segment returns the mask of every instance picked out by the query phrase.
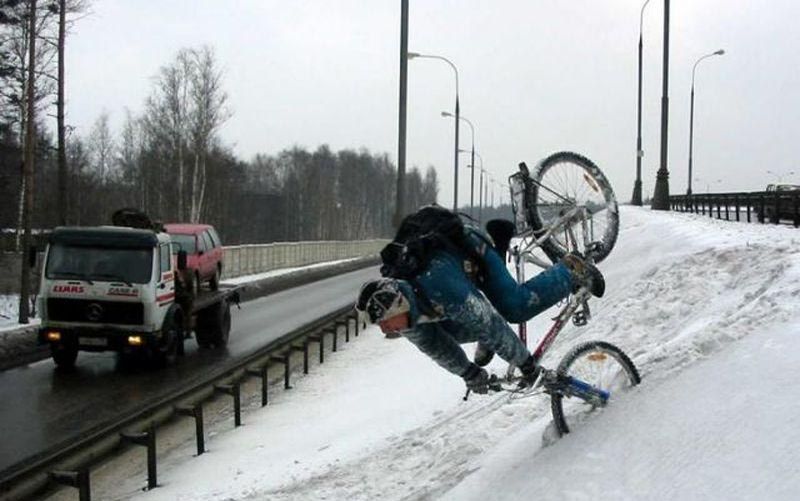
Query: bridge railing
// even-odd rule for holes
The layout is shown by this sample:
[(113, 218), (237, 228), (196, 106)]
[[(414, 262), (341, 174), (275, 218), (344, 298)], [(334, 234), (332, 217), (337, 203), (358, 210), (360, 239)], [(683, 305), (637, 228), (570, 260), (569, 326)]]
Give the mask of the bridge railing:
[(783, 222), (790, 222), (796, 227), (800, 227), (800, 192), (791, 192), (761, 191), (759, 192), (742, 192), (682, 195), (672, 195), (669, 199), (671, 209), (675, 211), (695, 213), (730, 221), (740, 221), (776, 224)]
[(327, 241), (283, 242), (264, 244), (249, 244), (224, 247), (223, 278), (233, 278), (246, 275), (268, 272), (276, 269), (304, 266), (325, 262), (376, 255), (387, 244), (389, 240), (379, 239), (358, 241)]
[[(224, 246), (223, 278), (234, 278), (246, 275), (263, 273), (283, 268), (291, 268), (326, 262), (376, 255), (390, 241), (383, 239), (355, 241), (321, 241), (289, 242)], [(0, 275), (0, 294), (18, 293), (21, 258), (20, 253), (10, 252), (0, 252), (0, 268), (8, 272)], [(40, 253), (34, 276), (33, 283), (38, 285), (38, 276), (43, 259)]]

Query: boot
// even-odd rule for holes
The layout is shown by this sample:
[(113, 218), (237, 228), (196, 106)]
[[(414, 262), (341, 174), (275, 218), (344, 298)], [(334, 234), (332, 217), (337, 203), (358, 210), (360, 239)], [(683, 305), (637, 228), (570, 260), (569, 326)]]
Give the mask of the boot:
[(519, 367), (521, 374), (519, 385), (520, 388), (529, 388), (533, 386), (538, 378), (541, 371), (541, 366), (540, 368), (531, 354)]

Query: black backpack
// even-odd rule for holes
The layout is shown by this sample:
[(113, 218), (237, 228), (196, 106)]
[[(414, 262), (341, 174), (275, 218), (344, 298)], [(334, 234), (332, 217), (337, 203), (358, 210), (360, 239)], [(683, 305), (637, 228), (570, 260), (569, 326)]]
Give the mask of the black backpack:
[(416, 212), (405, 217), (402, 221), (395, 237), (380, 253), (382, 260), (381, 275), (385, 277), (412, 280), (426, 270), (435, 251), (442, 250), (455, 254), (463, 259), (469, 260), (474, 269), (475, 280), (482, 281), (484, 276), (483, 260), (468, 241), (464, 229), (464, 224), (458, 214), (439, 206), (432, 205), (423, 207)]

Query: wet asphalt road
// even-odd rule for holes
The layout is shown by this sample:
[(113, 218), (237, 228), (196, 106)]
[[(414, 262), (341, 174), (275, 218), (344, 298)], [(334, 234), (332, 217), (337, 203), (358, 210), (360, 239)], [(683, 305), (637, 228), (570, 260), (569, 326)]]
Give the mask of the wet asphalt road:
[(121, 370), (114, 353), (79, 353), (75, 371), (67, 372), (57, 371), (51, 359), (0, 373), (0, 479), (7, 469), (20, 462), (35, 456), (60, 443), (69, 441), (99, 425), (126, 413), (144, 401), (155, 396), (168, 393), (220, 361), (244, 356), (293, 329), (348, 304), (353, 304), (360, 286), (365, 281), (378, 275), (377, 267), (371, 267), (291, 289), (241, 304), (241, 310), (232, 309), (232, 328), (229, 343), (226, 350), (199, 351), (193, 339), (186, 342), (186, 354), (175, 366), (157, 370)]

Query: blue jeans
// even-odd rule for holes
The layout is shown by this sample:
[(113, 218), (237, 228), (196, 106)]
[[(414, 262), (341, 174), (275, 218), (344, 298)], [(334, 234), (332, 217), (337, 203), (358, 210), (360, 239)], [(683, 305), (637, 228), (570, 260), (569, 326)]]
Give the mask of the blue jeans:
[(459, 344), (478, 341), (512, 364), (519, 365), (531, 354), (507, 323), (525, 321), (566, 297), (572, 289), (572, 278), (567, 268), (558, 264), (522, 284), (517, 284), (508, 272), (502, 259), (492, 248), (484, 247), (483, 252), (488, 274), (487, 279), (482, 285), (483, 294), (464, 272), (462, 258), (440, 251), (435, 254), (427, 270), (416, 279), (420, 289), (437, 312), (434, 316), (424, 315), (419, 303), (421, 299), (409, 293), (411, 286), (407, 283), (400, 284), (411, 299), (411, 329), (402, 334), (446, 370), (460, 376), (467, 370), (471, 362)]

